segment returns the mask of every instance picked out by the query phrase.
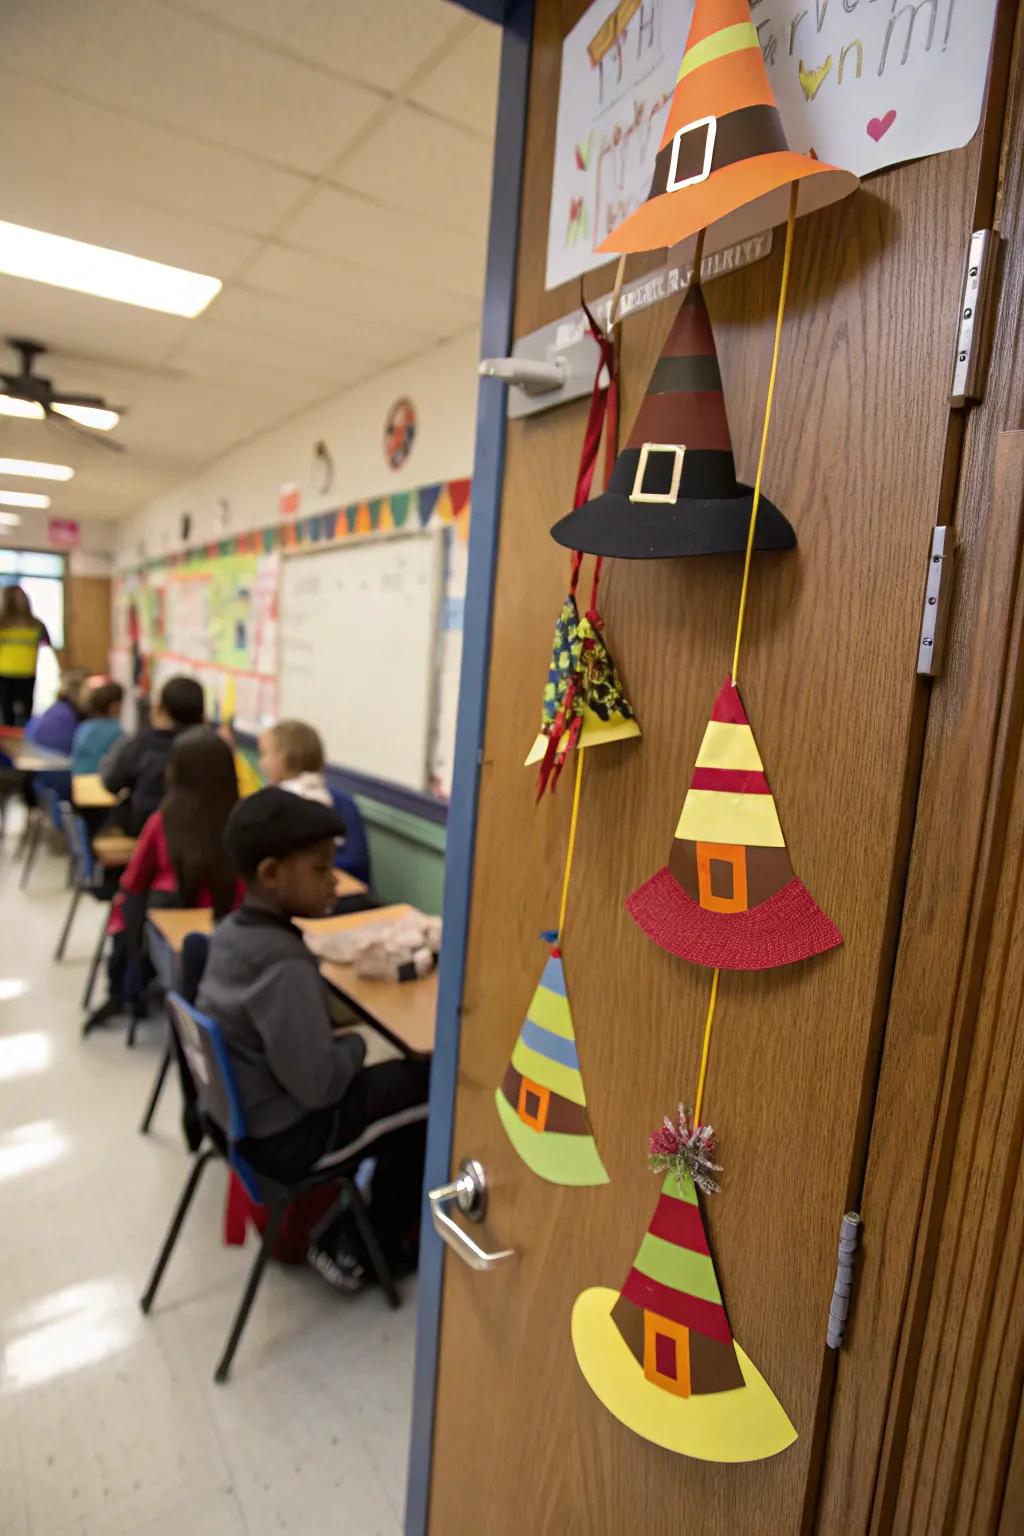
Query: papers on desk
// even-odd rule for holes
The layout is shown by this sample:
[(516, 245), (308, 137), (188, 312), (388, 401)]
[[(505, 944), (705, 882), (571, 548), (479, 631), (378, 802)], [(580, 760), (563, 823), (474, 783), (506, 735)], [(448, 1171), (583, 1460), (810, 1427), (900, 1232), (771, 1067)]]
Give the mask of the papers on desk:
[(367, 980), (401, 981), (420, 979), (434, 969), (440, 949), (442, 927), (441, 918), (427, 916), (412, 909), (400, 918), (383, 918), (375, 923), (371, 918), (355, 929), (327, 931), (306, 931), (306, 943), (319, 960), (354, 966), (355, 974)]

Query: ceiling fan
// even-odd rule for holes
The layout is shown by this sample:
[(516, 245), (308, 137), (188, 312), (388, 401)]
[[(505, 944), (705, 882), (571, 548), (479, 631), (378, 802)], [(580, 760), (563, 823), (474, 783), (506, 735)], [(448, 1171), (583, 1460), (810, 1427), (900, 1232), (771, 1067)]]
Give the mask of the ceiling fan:
[(110, 408), (102, 396), (67, 392), (55, 387), (52, 380), (34, 371), (35, 360), (46, 353), (47, 347), (34, 341), (11, 337), (6, 339), (7, 345), (20, 357), (20, 366), (17, 372), (0, 371), (0, 414), (45, 421), (91, 444), (116, 452), (124, 452), (123, 445), (100, 435), (115, 427), (125, 408)]

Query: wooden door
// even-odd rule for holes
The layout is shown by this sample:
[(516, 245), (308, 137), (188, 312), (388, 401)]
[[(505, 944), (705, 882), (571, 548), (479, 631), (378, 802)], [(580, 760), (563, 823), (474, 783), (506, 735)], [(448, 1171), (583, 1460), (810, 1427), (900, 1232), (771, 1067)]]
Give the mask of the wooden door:
[(109, 577), (70, 576), (66, 577), (66, 637), (65, 652), (68, 665), (95, 673), (105, 673), (109, 670), (111, 639), (111, 594)]
[[(620, 1286), (656, 1203), (657, 1184), (645, 1167), (646, 1135), (695, 1085), (709, 977), (655, 949), (626, 916), (623, 898), (663, 864), (702, 732), (729, 661), (741, 572), (737, 559), (613, 564), (602, 589), (607, 635), (645, 736), (589, 754), (564, 959), (592, 1120), (610, 1184), (578, 1191), (541, 1183), (516, 1157), (492, 1103), (545, 955), (536, 934), (555, 923), (570, 790), (533, 808), (534, 776), (521, 763), (536, 726), (553, 622), (566, 588), (566, 561), (547, 529), (569, 507), (585, 416), (584, 403), (509, 425), (469, 943), (463, 998), (454, 1155), (484, 1162), (492, 1196), (483, 1241), (518, 1257), (484, 1276), (447, 1257), (434, 1440), (430, 1531), (508, 1536), (525, 1529), (560, 1536), (670, 1535), (698, 1522), (704, 1536), (796, 1531), (812, 1524), (835, 1376), (823, 1343), (840, 1217), (860, 1185), (899, 922), (928, 696), (914, 672), (930, 528), (949, 513), (961, 436), (946, 405), (967, 240), (991, 188), (1002, 103), (968, 148), (876, 177), (851, 200), (800, 223), (765, 488), (798, 529), (797, 552), (755, 560), (744, 655), (742, 691), (772, 783), (796, 872), (846, 936), (842, 950), (789, 970), (723, 975), (705, 1116), (718, 1129), (726, 1186), (706, 1207), (718, 1273), (735, 1334), (771, 1385), (800, 1434), (795, 1446), (770, 1461), (728, 1468), (672, 1456), (629, 1434), (590, 1393), (575, 1363), (568, 1325), (574, 1298), (589, 1285)], [(540, 0), (536, 14), (518, 273), (517, 334), (567, 313), (578, 295), (542, 286), (561, 41), (585, 0)], [(769, 261), (707, 285), (740, 477), (750, 479), (765, 396), (782, 240)], [(626, 321), (622, 339), (623, 418), (629, 425), (675, 310), (667, 304)], [(608, 271), (587, 281), (593, 295), (611, 286)]]

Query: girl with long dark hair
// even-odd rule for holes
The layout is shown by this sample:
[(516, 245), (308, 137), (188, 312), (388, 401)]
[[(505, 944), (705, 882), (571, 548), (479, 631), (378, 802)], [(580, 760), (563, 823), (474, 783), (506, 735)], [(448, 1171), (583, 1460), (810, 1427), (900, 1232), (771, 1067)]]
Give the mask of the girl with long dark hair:
[(212, 908), (218, 920), (239, 905), (245, 892), (223, 843), (226, 821), (239, 796), (232, 751), (211, 727), (199, 726), (182, 731), (174, 741), (168, 765), (166, 792), (160, 806), (146, 821), (131, 859), (122, 876), (107, 930), (113, 941), (108, 967), (109, 999), (85, 1021), (84, 1033), (133, 1006), (138, 1012), (146, 977), (145, 918), (150, 907)]

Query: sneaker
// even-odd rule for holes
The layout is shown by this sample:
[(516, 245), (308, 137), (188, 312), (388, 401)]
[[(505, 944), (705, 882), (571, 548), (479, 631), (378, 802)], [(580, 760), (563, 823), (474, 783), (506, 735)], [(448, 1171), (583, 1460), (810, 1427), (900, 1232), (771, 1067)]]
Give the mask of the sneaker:
[(85, 1019), (82, 1028), (82, 1035), (86, 1036), (94, 1030), (114, 1018), (121, 1016), (124, 1011), (124, 1004), (122, 1000), (111, 997)]
[(367, 1286), (370, 1278), (366, 1268), (356, 1254), (341, 1246), (335, 1255), (321, 1247), (311, 1244), (307, 1256), (308, 1262), (333, 1289), (349, 1294), (356, 1294)]

